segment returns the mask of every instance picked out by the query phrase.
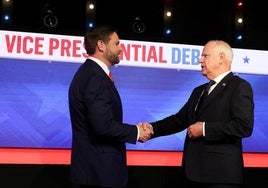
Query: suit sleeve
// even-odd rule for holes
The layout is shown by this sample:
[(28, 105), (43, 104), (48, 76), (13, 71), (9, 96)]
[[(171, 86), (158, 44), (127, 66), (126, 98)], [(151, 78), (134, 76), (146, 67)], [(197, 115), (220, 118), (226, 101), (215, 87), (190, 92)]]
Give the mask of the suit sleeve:
[(136, 126), (128, 124), (122, 122), (122, 106), (120, 98), (116, 90), (109, 80), (104, 79), (99, 77), (95, 77), (92, 80), (91, 78), (89, 86), (86, 91), (85, 98), (86, 103), (88, 111), (88, 117), (92, 126), (91, 126), (94, 132), (98, 137), (100, 139), (111, 139), (111, 141), (118, 141), (123, 142), (136, 143), (138, 131)]

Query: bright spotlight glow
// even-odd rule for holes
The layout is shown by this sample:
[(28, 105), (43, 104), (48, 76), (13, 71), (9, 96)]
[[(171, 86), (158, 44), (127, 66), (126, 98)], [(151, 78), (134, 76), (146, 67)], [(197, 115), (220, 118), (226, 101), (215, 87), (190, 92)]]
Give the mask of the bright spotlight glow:
[(243, 19), (242, 18), (238, 18), (237, 22), (239, 23), (243, 23)]
[(88, 24), (88, 28), (91, 29), (94, 27), (94, 23), (93, 22), (89, 22)]
[(88, 8), (89, 6), (89, 9), (93, 10), (91, 9), (94, 9), (95, 6), (93, 5), (95, 4), (89, 4)]
[(237, 5), (238, 7), (242, 7), (243, 6), (243, 2), (238, 2)]
[(237, 40), (242, 40), (243, 38), (243, 36), (241, 35), (237, 35)]
[(8, 21), (10, 19), (9, 15), (5, 15), (4, 18), (5, 21)]
[(172, 34), (172, 30), (170, 28), (166, 28), (164, 31), (164, 35), (169, 36)]
[(169, 17), (173, 15), (172, 14), (169, 10), (166, 14), (168, 18)]

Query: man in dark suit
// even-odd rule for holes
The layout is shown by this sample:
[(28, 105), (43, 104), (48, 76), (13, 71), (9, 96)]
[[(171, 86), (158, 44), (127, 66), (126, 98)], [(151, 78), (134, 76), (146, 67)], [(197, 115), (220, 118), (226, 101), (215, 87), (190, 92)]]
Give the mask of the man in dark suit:
[(84, 44), (86, 51), (89, 56), (87, 60), (81, 65), (75, 74), (69, 88), (69, 106), (73, 136), (72, 137), (71, 166), (71, 181), (75, 187), (83, 188), (96, 187), (122, 188), (126, 186), (128, 178), (126, 160), (126, 142), (135, 144), (137, 140), (149, 137), (152, 132), (141, 129), (141, 123), (136, 126), (128, 124), (122, 122), (123, 116), (121, 100), (118, 92), (113, 82), (109, 76), (110, 72), (109, 68), (114, 65), (119, 63), (120, 59), (121, 48), (119, 38), (115, 28), (108, 26), (99, 26), (87, 32), (84, 38)]
[[(242, 151), (242, 138), (248, 137), (252, 134), (254, 119), (254, 109), (253, 92), (251, 86), (246, 80), (234, 75), (231, 71), (231, 65), (233, 57), (233, 52), (230, 46), (226, 42), (217, 40), (213, 40), (208, 42), (204, 47), (200, 60), (202, 75), (206, 76), (209, 80), (213, 80), (214, 84), (208, 89), (207, 87), (208, 83), (199, 86), (194, 89), (190, 97), (183, 107), (175, 114), (150, 124), (144, 122), (144, 127), (148, 127), (154, 130), (153, 138), (160, 136), (172, 134), (187, 129), (184, 148), (182, 166), (184, 170), (186, 179), (185, 183), (187, 188), (238, 188), (242, 187), (244, 182), (243, 171), (244, 165)], [(206, 90), (208, 90), (208, 94), (206, 94)]]

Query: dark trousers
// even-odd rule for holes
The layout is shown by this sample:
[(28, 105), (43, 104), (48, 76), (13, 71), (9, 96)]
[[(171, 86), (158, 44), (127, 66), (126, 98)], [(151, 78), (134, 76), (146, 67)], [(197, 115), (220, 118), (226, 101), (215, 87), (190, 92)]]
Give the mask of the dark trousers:
[(85, 185), (76, 185), (74, 183), (72, 187), (75, 188), (124, 188), (122, 187), (105, 187), (99, 186)]
[(186, 181), (184, 187), (187, 188), (243, 188), (243, 185), (237, 184), (222, 184), (206, 183), (202, 183), (196, 182)]

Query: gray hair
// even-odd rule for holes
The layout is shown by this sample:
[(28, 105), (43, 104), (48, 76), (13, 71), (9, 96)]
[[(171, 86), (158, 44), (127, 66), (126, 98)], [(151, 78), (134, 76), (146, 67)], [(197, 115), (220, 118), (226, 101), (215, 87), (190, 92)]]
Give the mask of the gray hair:
[(211, 42), (215, 43), (215, 47), (218, 52), (223, 53), (224, 53), (227, 60), (231, 62), (230, 63), (232, 62), (233, 58), (233, 51), (230, 45), (227, 43), (221, 40), (212, 40)]

